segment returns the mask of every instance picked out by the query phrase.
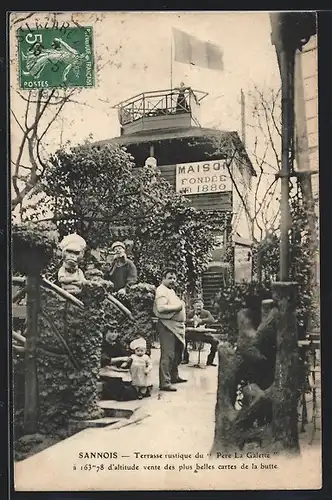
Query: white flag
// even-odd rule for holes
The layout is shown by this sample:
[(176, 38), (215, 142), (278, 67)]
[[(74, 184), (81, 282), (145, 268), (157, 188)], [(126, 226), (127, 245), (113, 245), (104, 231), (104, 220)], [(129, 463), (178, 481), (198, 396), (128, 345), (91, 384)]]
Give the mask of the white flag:
[(210, 69), (222, 71), (223, 69), (223, 54), (220, 47), (209, 42), (204, 42), (180, 30), (173, 28), (174, 44), (174, 61), (185, 63)]

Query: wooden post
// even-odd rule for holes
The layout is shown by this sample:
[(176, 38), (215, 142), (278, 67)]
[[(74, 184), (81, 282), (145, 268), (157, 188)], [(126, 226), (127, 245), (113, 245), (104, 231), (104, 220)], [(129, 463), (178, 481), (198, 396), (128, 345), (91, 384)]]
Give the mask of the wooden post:
[(38, 394), (37, 363), (36, 352), (38, 333), (38, 313), (40, 301), (40, 281), (38, 275), (29, 275), (26, 280), (27, 294), (27, 326), (26, 333), (25, 356), (25, 393), (24, 416), (24, 430), (25, 434), (33, 434), (37, 432), (38, 412)]
[(272, 425), (272, 433), (273, 439), (276, 449), (284, 452), (295, 453), (299, 453), (298, 424), (298, 414), (297, 410), (299, 381), (299, 368), (296, 319), (294, 309), (294, 295), (296, 283), (290, 282), (278, 282), (273, 285), (279, 310), (277, 330), (277, 350), (276, 367), (274, 385), (274, 396), (272, 400), (272, 410), (273, 414)]
[(294, 133), (294, 110), (293, 106), (295, 50), (291, 49), (287, 50), (283, 50), (280, 54), (280, 64), (282, 83), (282, 155), (281, 178), (281, 191), (280, 210), (281, 214), (280, 221), (280, 281), (288, 281), (289, 277), (289, 237), (288, 233), (291, 225), (289, 203), (289, 181), (290, 175), (293, 169), (293, 157), (292, 152)]

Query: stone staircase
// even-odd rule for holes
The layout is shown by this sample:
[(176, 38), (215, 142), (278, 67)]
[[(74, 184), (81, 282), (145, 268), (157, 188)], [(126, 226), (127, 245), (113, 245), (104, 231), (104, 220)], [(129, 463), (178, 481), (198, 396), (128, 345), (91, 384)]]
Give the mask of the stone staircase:
[(100, 428), (110, 426), (113, 428), (119, 428), (136, 422), (147, 416), (138, 411), (142, 408), (142, 401), (133, 398), (135, 395), (131, 386), (131, 379), (128, 371), (115, 368), (105, 367), (100, 369), (99, 396), (100, 399), (98, 403), (99, 408), (103, 411), (104, 417), (89, 420), (77, 421), (72, 421), (72, 425), (76, 432), (88, 428)]

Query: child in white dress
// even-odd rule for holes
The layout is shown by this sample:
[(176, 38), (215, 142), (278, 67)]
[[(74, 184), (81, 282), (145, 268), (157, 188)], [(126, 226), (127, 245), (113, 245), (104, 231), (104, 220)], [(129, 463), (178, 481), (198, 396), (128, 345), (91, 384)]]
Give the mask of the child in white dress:
[(144, 397), (150, 397), (151, 381), (151, 376), (152, 364), (151, 359), (146, 353), (146, 342), (144, 338), (138, 338), (131, 342), (130, 349), (135, 352), (130, 356), (126, 366), (130, 368), (130, 370), (132, 381), (132, 386), (137, 390), (138, 399), (142, 399)]

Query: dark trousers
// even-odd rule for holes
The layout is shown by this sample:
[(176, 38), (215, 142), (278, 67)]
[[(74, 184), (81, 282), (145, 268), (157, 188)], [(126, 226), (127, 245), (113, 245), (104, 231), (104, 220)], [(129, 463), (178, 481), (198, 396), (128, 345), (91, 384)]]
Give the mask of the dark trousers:
[[(210, 351), (207, 358), (207, 364), (212, 364), (214, 360), (217, 350), (218, 346), (218, 342), (216, 339), (208, 337), (196, 338), (195, 336), (195, 340), (202, 341), (205, 343), (210, 344)], [(183, 357), (184, 362), (189, 362), (188, 341), (189, 343), (190, 339), (189, 338), (186, 342)]]
[(178, 367), (181, 362), (182, 357), (183, 345), (179, 339), (159, 320), (156, 326), (159, 335), (160, 345), (160, 351), (159, 378), (159, 386), (164, 387), (173, 383), (179, 378)]

